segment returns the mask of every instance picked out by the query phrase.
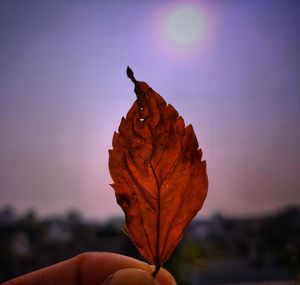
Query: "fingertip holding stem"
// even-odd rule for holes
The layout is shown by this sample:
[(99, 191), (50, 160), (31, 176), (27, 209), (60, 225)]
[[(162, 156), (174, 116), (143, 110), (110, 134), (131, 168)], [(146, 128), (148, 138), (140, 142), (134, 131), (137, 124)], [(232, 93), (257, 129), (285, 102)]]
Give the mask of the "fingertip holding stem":
[(127, 268), (119, 270), (112, 274), (107, 277), (107, 279), (100, 285), (176, 285), (176, 282), (174, 278), (168, 271), (161, 267), (159, 271), (154, 278), (153, 273), (154, 266), (150, 266), (142, 263), (141, 268)]
[(104, 285), (159, 285), (159, 284), (156, 280), (151, 274), (151, 273), (140, 269), (134, 268), (125, 268), (127, 269), (122, 269), (108, 276), (106, 280), (101, 284)]

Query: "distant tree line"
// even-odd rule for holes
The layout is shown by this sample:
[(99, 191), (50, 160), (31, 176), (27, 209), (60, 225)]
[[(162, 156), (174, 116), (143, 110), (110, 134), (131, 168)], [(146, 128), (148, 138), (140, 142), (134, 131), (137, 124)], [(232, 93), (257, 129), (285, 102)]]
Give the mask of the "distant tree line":
[[(299, 278), (300, 266), (300, 208), (296, 206), (283, 209), (267, 216), (244, 218), (215, 215), (209, 219), (195, 219), (186, 230), (184, 238), (170, 260), (165, 266), (175, 275), (179, 284), (197, 284), (201, 281), (207, 284), (230, 282), (258, 281), (286, 279), (290, 280)], [(110, 251), (142, 259), (130, 240), (122, 230), (125, 221), (121, 218), (109, 219), (104, 222), (86, 220), (78, 211), (73, 210), (63, 216), (40, 218), (33, 209), (21, 215), (17, 215), (12, 207), (6, 206), (0, 209), (0, 282), (72, 257), (86, 251)]]

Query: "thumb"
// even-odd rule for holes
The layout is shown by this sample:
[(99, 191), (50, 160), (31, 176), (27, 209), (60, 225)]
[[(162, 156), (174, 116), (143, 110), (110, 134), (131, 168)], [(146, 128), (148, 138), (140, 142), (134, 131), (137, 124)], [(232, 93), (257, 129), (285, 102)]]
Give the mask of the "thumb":
[(81, 284), (92, 284), (115, 285), (136, 285), (140, 284), (145, 285), (176, 285), (176, 281), (168, 271), (163, 268), (161, 268), (154, 279), (151, 274), (154, 270), (154, 267), (146, 263), (120, 254), (108, 253), (103, 252), (101, 253), (86, 253), (82, 256), (80, 272), (81, 278)]
[[(174, 280), (169, 279), (169, 278), (166, 274), (166, 280), (161, 276), (165, 274), (163, 272), (158, 279), (154, 278), (150, 272), (135, 268), (125, 268), (127, 269), (122, 269), (108, 276), (108, 278), (101, 284), (104, 285), (149, 285), (172, 284), (176, 284), (174, 283), (169, 283), (173, 281)], [(161, 283), (158, 282), (159, 279)], [(166, 270), (163, 271), (167, 272)]]

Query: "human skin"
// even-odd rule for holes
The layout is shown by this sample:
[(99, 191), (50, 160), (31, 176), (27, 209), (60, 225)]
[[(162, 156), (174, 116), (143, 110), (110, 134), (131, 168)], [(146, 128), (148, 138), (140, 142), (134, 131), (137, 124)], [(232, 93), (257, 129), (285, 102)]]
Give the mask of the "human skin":
[[(3, 283), (2, 285), (54, 285), (58, 284), (71, 285), (100, 285), (109, 276), (122, 269), (129, 268), (134, 268), (141, 269), (147, 272), (151, 272), (155, 269), (148, 264), (132, 258), (123, 255), (105, 252), (90, 252), (81, 254), (75, 257), (42, 269), (26, 274)], [(177, 285), (172, 275), (165, 269), (161, 268), (155, 279), (160, 285)]]

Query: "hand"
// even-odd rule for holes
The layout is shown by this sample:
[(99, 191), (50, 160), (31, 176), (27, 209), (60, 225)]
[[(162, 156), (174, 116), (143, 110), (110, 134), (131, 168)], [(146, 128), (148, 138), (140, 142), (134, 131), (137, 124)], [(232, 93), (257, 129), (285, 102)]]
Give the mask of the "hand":
[[(83, 253), (73, 258), (33, 272), (21, 276), (13, 279), (2, 284), (3, 285), (56, 285), (60, 284), (67, 285), (99, 285), (110, 275), (121, 269), (128, 268), (136, 268), (144, 270), (148, 272), (153, 272), (154, 268), (146, 263), (137, 260), (126, 256), (112, 253), (100, 252), (94, 252), (92, 253)], [(155, 279), (161, 285), (176, 285), (175, 280), (169, 272), (162, 268), (161, 268)]]

